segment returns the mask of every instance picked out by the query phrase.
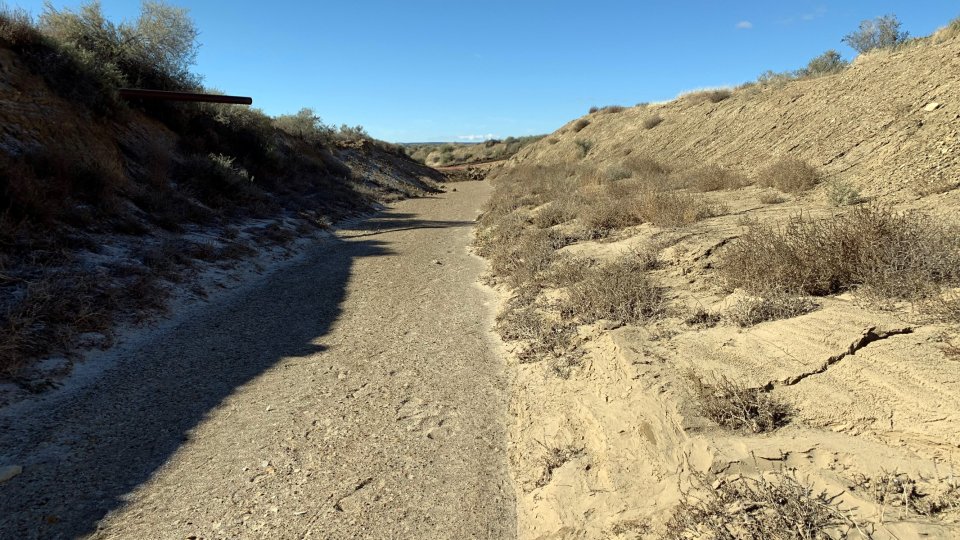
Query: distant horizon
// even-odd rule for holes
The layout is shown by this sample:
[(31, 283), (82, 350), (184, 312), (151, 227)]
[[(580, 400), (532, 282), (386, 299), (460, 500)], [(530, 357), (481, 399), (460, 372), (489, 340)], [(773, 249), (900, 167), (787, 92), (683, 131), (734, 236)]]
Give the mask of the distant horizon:
[[(201, 45), (195, 70), (207, 86), (232, 94), (253, 96), (254, 106), (271, 115), (290, 114), (309, 106), (329, 125), (362, 125), (373, 138), (402, 143), (466, 143), (550, 133), (595, 106), (664, 102), (697, 88), (731, 87), (753, 80), (768, 69), (777, 72), (797, 69), (830, 48), (850, 59), (856, 54), (840, 40), (866, 19), (894, 13), (912, 36), (927, 36), (960, 14), (960, 6), (934, 0), (860, 2), (798, 1), (773, 4), (752, 0), (730, 5), (701, 0), (680, 5), (660, 0), (643, 4), (598, 0), (585, 9), (579, 2), (537, 0), (450, 4), (436, 0), (420, 0), (401, 4), (384, 0), (326, 4), (288, 0), (274, 1), (266, 11), (260, 2), (241, 0), (228, 4), (190, 0), (172, 0), (167, 3), (188, 8), (200, 34)], [(127, 0), (102, 0), (103, 10), (113, 22), (136, 18), (140, 3)], [(36, 16), (43, 10), (43, 0), (6, 0), (6, 6), (24, 8)], [(56, 9), (76, 9), (83, 1), (53, 1)]]

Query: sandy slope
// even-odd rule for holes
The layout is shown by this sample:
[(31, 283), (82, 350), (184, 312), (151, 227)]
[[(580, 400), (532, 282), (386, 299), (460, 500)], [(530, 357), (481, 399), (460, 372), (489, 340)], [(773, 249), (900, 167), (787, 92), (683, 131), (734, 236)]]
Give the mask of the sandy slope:
[(492, 300), (475, 283), (484, 263), (466, 251), (473, 220), (488, 188), (486, 183), (466, 183), (444, 196), (404, 201), (382, 215), (349, 228), (292, 267), (272, 275), (261, 287), (215, 306), (142, 347), (85, 389), (25, 418), (0, 416), (0, 456), (25, 467), (22, 474), (0, 485), (0, 537), (201, 538), (507, 538), (515, 532), (513, 493), (506, 471), (507, 383), (489, 334)]
[[(907, 475), (932, 495), (946, 492), (960, 474), (960, 379), (956, 357), (944, 348), (960, 335), (958, 324), (924, 317), (905, 306), (890, 310), (855, 292), (818, 299), (819, 309), (809, 314), (742, 329), (725, 320), (711, 328), (684, 321), (699, 308), (719, 316), (729, 314), (742, 292), (726, 291), (716, 270), (724, 246), (743, 234), (745, 219), (782, 223), (797, 214), (825, 217), (848, 209), (831, 207), (825, 195), (831, 181), (842, 181), (857, 187), (867, 200), (900, 209), (918, 209), (956, 221), (960, 204), (960, 148), (958, 144), (960, 39), (954, 38), (897, 51), (868, 54), (843, 73), (779, 86), (747, 88), (718, 103), (687, 99), (583, 117), (589, 124), (578, 130), (574, 121), (514, 156), (499, 175), (508, 179), (513, 165), (562, 166), (603, 172), (637, 156), (650, 156), (678, 171), (711, 162), (743, 174), (753, 181), (779, 155), (804, 159), (822, 172), (824, 183), (807, 193), (785, 196), (783, 204), (763, 204), (758, 186), (695, 195), (727, 208), (722, 215), (674, 229), (645, 224), (625, 229), (601, 241), (581, 241), (558, 250), (557, 256), (605, 262), (626, 257), (635, 249), (654, 245), (661, 265), (650, 274), (667, 292), (670, 316), (652, 324), (620, 326), (609, 321), (581, 327), (574, 345), (585, 353), (581, 366), (565, 379), (551, 372), (550, 359), (527, 364), (516, 363), (510, 462), (517, 484), (519, 538), (662, 538), (690, 471), (710, 471), (720, 478), (785, 470), (829, 495), (878, 538), (960, 538), (960, 513), (956, 509), (927, 517), (878, 500), (862, 481), (896, 473)], [(750, 387), (764, 387), (796, 408), (790, 424), (770, 434), (751, 435), (723, 430), (702, 415), (688, 373), (692, 370), (704, 376), (724, 375)], [(519, 200), (517, 212), (526, 228), (537, 227), (528, 217), (541, 210)], [(538, 300), (546, 307), (565, 297), (562, 289), (541, 290)], [(664, 122), (647, 130), (643, 120), (659, 114)]]

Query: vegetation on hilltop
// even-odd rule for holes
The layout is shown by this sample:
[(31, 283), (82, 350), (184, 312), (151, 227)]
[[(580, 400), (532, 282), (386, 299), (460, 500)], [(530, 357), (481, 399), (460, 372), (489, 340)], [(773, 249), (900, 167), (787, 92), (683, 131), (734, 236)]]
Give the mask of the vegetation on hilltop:
[(523, 148), (543, 138), (543, 134), (534, 136), (510, 137), (502, 140), (491, 139), (481, 143), (416, 143), (403, 145), (406, 152), (415, 160), (430, 166), (452, 166), (507, 159), (513, 156)]
[[(74, 10), (46, 7), (36, 21), (23, 10), (0, 9), (0, 53), (5, 56), (2, 82), (19, 89), (23, 106), (0, 111), (0, 245), (0, 374), (12, 374), (32, 358), (65, 348), (81, 333), (108, 332), (118, 313), (140, 307), (162, 307), (165, 281), (185, 281), (191, 261), (236, 259), (251, 254), (251, 243), (284, 244), (297, 236), (369, 207), (374, 201), (432, 191), (437, 174), (412, 162), (395, 146), (371, 139), (361, 126), (328, 127), (310, 108), (274, 119), (255, 108), (228, 105), (119, 100), (117, 89), (128, 86), (165, 90), (202, 91), (199, 75), (192, 72), (199, 32), (185, 10), (157, 1), (144, 1), (138, 19), (117, 24), (105, 18), (100, 3), (93, 0)], [(105, 247), (129, 249), (126, 257), (93, 271), (82, 261)], [(398, 178), (373, 180), (356, 174), (366, 161), (379, 161)], [(244, 240), (237, 226), (252, 218), (278, 221), (251, 233), (256, 237)], [(202, 230), (219, 239), (209, 243), (181, 241), (181, 235)]]

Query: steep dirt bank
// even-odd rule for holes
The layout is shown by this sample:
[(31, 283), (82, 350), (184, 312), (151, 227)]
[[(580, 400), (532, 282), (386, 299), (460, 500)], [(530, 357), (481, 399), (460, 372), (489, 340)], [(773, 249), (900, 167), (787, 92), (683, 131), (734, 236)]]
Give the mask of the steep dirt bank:
[(0, 485), (0, 536), (22, 538), (188, 538), (268, 537), (273, 538), (511, 538), (514, 534), (513, 495), (506, 469), (507, 382), (490, 328), (494, 298), (475, 284), (485, 264), (465, 250), (479, 206), (489, 190), (486, 183), (464, 183), (455, 193), (400, 202), (383, 214), (348, 226), (293, 266), (273, 275), (258, 287), (202, 312), (121, 356), (118, 367), (66, 398), (37, 406), (27, 418), (0, 414), (0, 455), (24, 468), (20, 475)]
[[(960, 69), (960, 40), (950, 39), (893, 52), (879, 51), (858, 58), (850, 68), (835, 75), (777, 85), (759, 85), (737, 91), (721, 102), (683, 97), (667, 103), (625, 108), (622, 112), (593, 114), (580, 118), (590, 123), (578, 131), (574, 120), (550, 136), (521, 150), (511, 161), (542, 164), (578, 159), (577, 140), (593, 143), (586, 160), (598, 165), (615, 165), (627, 155), (651, 155), (667, 163), (689, 166), (710, 162), (754, 176), (780, 156), (788, 155), (808, 161), (829, 178), (846, 180), (871, 196), (880, 195), (910, 201), (927, 189), (960, 184), (957, 171), (960, 166), (960, 101), (960, 80), (953, 75)], [(643, 121), (659, 116), (663, 122), (648, 129)]]
[[(845, 73), (773, 87), (746, 88), (717, 103), (690, 97), (663, 104), (589, 115), (521, 151), (493, 180), (499, 194), (480, 227), (481, 247), (491, 253), (503, 296), (501, 329), (514, 337), (516, 387), (510, 461), (517, 487), (518, 529), (520, 538), (694, 538), (669, 521), (681, 500), (688, 516), (707, 493), (745, 478), (795, 478), (844, 516), (832, 530), (849, 532), (851, 538), (954, 538), (959, 535), (960, 379), (956, 371), (958, 320), (930, 315), (918, 305), (875, 298), (857, 289), (815, 297), (802, 312), (739, 323), (747, 293), (726, 287), (717, 266), (753, 223), (785, 223), (790, 217), (823, 218), (849, 214), (853, 207), (831, 205), (827, 195), (832, 182), (840, 181), (860, 190), (861, 200), (898, 210), (919, 209), (955, 224), (960, 206), (960, 151), (955, 124), (960, 110), (960, 87), (954, 73), (960, 65), (960, 39), (861, 58)], [(642, 271), (663, 299), (656, 312), (634, 322), (606, 319), (583, 323), (570, 299), (585, 276), (611, 262), (648, 259)], [(760, 434), (723, 428), (704, 413), (704, 400), (720, 394), (699, 391), (692, 377), (724, 377), (793, 408), (786, 425)], [(782, 193), (752, 184), (781, 156), (813, 163), (820, 182), (807, 192)], [(720, 522), (782, 511), (748, 499), (719, 505)], [(743, 176), (723, 186), (698, 189), (694, 170), (711, 162)], [(792, 530), (766, 530), (763, 537), (794, 538)], [(664, 118), (656, 127), (643, 126), (653, 114)], [(499, 248), (504, 237), (520, 248)]]
[(225, 277), (267, 262), (300, 240), (321, 237), (332, 222), (375, 210), (383, 202), (441, 192), (442, 174), (413, 161), (389, 145), (366, 138), (296, 137), (276, 127), (270, 117), (247, 107), (186, 104), (149, 104), (117, 105), (108, 114), (85, 106), (86, 95), (71, 99), (50, 87), (35, 65), (0, 42), (0, 348), (0, 405), (55, 386), (79, 358), (78, 349), (110, 347), (117, 325), (138, 325), (169, 306), (171, 297), (202, 298), (212, 291), (201, 283), (205, 276)]

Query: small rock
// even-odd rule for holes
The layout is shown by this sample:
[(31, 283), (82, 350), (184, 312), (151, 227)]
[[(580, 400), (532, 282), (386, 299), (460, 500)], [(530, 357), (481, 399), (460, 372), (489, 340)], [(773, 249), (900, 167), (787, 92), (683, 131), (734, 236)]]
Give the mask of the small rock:
[(9, 466), (0, 467), (0, 483), (5, 482), (21, 474), (23, 470), (21, 466), (17, 465)]
[(442, 265), (442, 262), (439, 260), (435, 259), (430, 262), (433, 264), (438, 265)]
[(941, 107), (941, 104), (937, 102), (931, 102), (924, 107), (923, 110), (927, 112), (931, 112)]

